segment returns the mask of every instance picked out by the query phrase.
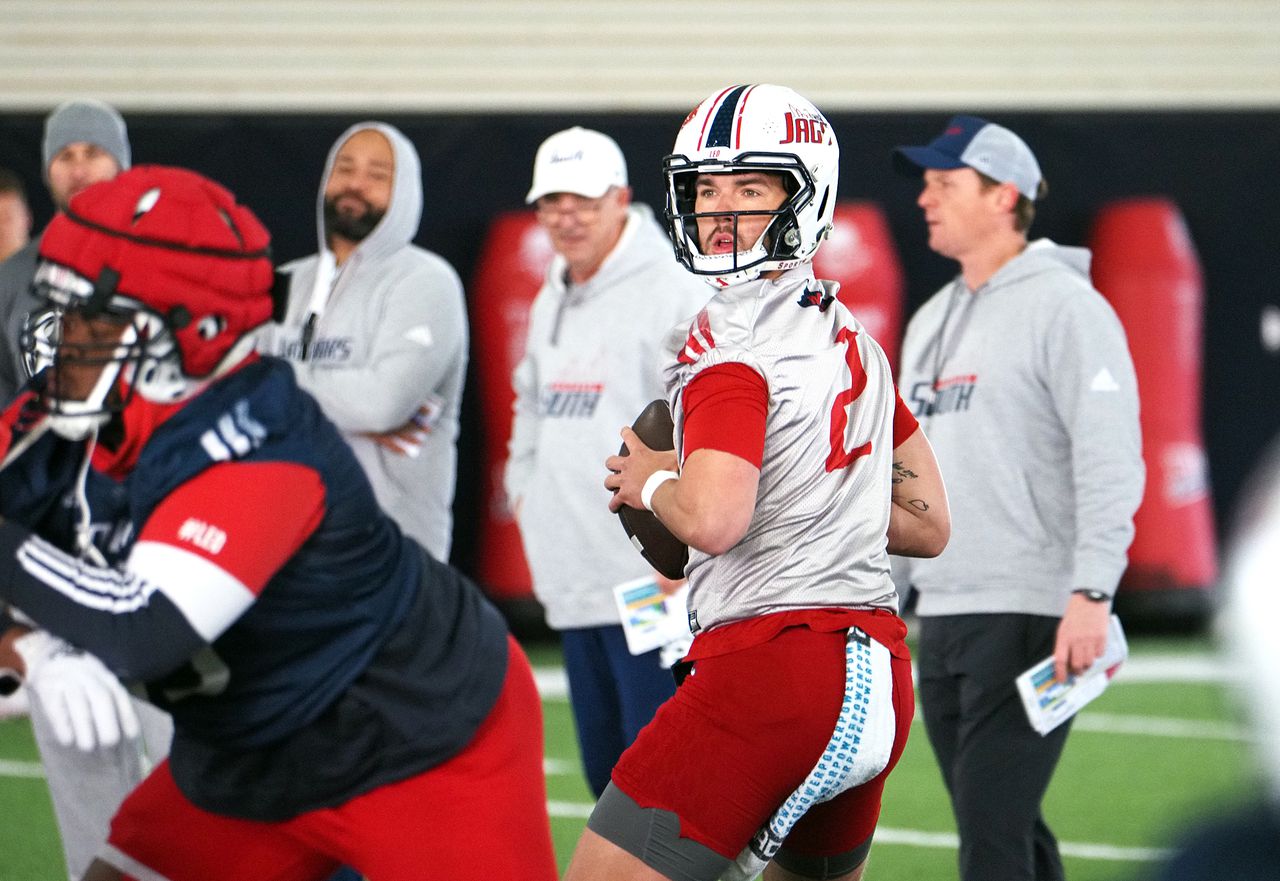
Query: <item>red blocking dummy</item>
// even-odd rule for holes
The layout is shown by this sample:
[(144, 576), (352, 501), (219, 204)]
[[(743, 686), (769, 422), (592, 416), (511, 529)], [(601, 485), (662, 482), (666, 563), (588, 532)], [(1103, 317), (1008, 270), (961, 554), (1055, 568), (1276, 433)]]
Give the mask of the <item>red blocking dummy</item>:
[(524, 353), (529, 311), (553, 255), (551, 243), (532, 211), (512, 211), (496, 216), (482, 246), (470, 291), (472, 332), (471, 356), (475, 369), (483, 427), (483, 500), (473, 575), (498, 599), (532, 598), (532, 582), (518, 530), (503, 485), (514, 398), (512, 373)]
[(1189, 607), (1172, 593), (1206, 593), (1217, 577), (1217, 552), (1206, 460), (1201, 433), (1201, 400), (1203, 281), (1198, 258), (1179, 207), (1167, 198), (1122, 199), (1103, 206), (1095, 220), (1090, 240), (1093, 282), (1115, 308), (1126, 331), (1138, 379), (1144, 456), (1147, 472), (1143, 501), (1135, 517), (1136, 533), (1120, 595), (1150, 592), (1167, 609)]
[(815, 255), (814, 268), (816, 277), (841, 282), (838, 298), (860, 321), (884, 350), (895, 373), (901, 339), (904, 290), (904, 274), (885, 216), (878, 205), (864, 201), (846, 201), (837, 204), (834, 215), (834, 230)]

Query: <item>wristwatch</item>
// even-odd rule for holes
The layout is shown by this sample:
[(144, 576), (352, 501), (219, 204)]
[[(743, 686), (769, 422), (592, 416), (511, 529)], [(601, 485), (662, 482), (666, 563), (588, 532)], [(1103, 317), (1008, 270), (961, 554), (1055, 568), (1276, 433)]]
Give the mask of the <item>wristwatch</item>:
[(1085, 597), (1090, 601), (1099, 603), (1111, 601), (1111, 596), (1101, 591), (1092, 589), (1080, 588), (1072, 591), (1072, 595), (1081, 595)]

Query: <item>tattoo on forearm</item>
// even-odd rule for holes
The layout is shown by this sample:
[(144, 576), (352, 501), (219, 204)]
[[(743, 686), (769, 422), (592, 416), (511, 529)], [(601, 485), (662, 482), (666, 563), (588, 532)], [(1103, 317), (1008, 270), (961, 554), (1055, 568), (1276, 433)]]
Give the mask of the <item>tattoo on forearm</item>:
[(927, 512), (930, 508), (929, 504), (923, 499), (905, 499), (901, 496), (897, 495), (892, 495), (892, 502), (900, 506), (904, 506), (913, 508), (921, 512)]
[(901, 483), (907, 479), (916, 479), (918, 475), (905, 467), (901, 461), (895, 461), (893, 464), (893, 474), (890, 481), (895, 485)]

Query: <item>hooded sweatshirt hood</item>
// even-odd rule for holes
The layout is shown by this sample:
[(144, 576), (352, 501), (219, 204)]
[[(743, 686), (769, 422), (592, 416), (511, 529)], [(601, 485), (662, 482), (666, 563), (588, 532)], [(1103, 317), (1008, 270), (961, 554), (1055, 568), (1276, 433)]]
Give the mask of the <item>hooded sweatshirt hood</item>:
[(394, 126), (375, 121), (366, 121), (351, 126), (334, 143), (328, 155), (321, 178), (316, 203), (317, 233), (320, 253), (332, 261), (333, 256), (327, 242), (324, 223), (324, 207), (325, 191), (339, 150), (356, 133), (366, 130), (376, 131), (386, 137), (391, 146), (394, 159), (394, 174), (391, 198), (384, 217), (370, 233), (357, 245), (349, 259), (380, 257), (395, 251), (412, 241), (419, 229), (423, 204), (420, 158), (412, 142)]
[(1090, 277), (1091, 253), (1087, 248), (1059, 245), (1046, 237), (1030, 242), (1022, 252), (999, 269), (984, 286), (993, 288), (1018, 282), (1036, 275), (1065, 268), (1088, 282)]

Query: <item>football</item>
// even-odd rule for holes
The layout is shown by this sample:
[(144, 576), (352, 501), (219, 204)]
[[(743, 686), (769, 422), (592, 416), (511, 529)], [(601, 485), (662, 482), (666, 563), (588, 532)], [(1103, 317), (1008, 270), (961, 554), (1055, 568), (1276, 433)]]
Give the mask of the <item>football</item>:
[[(684, 577), (684, 568), (688, 561), (688, 546), (679, 540), (649, 511), (624, 505), (617, 511), (624, 530), (632, 543), (655, 570), (670, 579), (677, 580)], [(674, 449), (674, 427), (667, 401), (659, 399), (649, 403), (634, 421), (632, 428), (643, 443), (651, 449), (663, 451)], [(623, 456), (630, 455), (625, 442), (618, 453)]]

